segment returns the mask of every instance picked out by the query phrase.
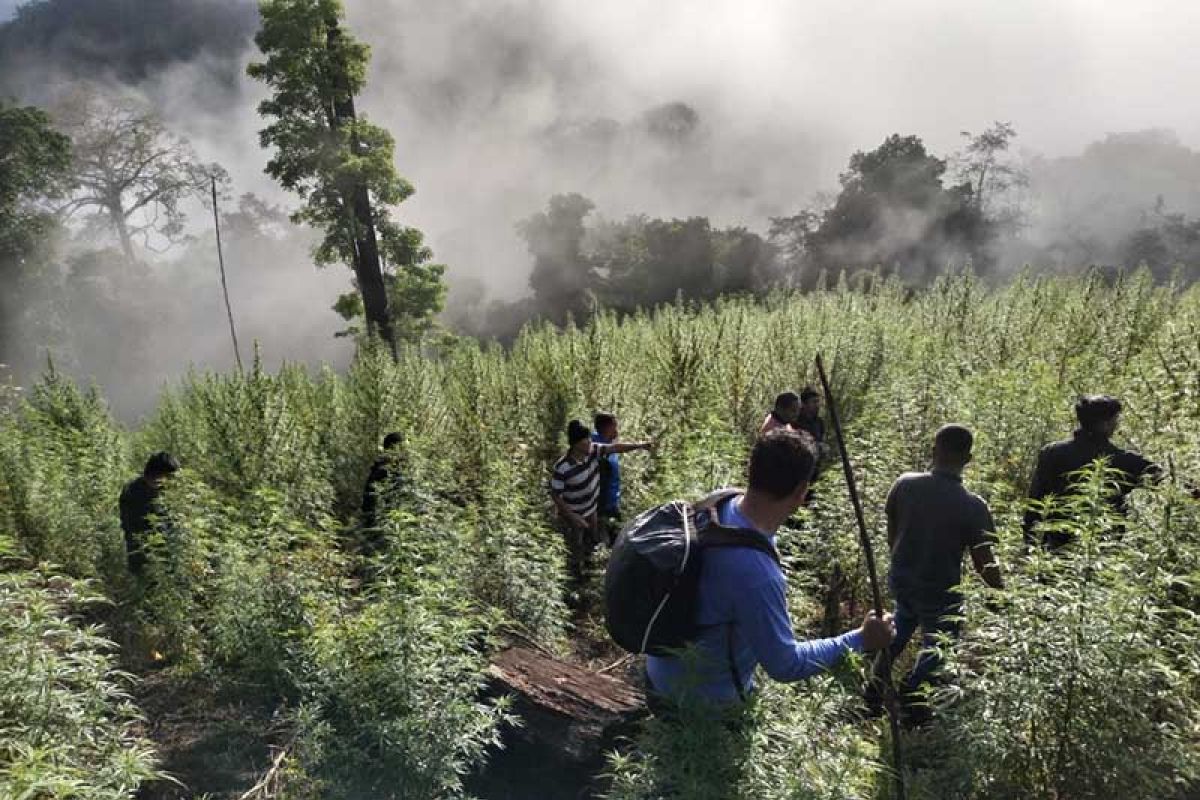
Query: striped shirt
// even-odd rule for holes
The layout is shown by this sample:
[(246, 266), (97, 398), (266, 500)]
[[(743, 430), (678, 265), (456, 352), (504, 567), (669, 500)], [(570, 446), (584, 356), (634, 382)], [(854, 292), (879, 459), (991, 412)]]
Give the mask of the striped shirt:
[(610, 454), (612, 448), (607, 444), (592, 442), (587, 455), (580, 461), (574, 460), (569, 452), (555, 463), (550, 484), (550, 491), (561, 499), (568, 509), (582, 516), (587, 517), (595, 512), (598, 504), (600, 463), (602, 458)]

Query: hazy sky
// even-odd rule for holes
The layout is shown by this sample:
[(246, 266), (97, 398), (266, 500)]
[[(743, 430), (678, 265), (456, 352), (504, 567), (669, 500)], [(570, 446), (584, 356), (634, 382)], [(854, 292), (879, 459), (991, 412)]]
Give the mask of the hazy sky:
[[(935, 154), (947, 156), (960, 145), (960, 130), (980, 131), (998, 119), (1015, 124), (1021, 148), (1052, 157), (1074, 155), (1107, 133), (1168, 127), (1191, 148), (1200, 149), (1200, 103), (1196, 102), (1200, 5), (1197, 0), (1003, 0), (501, 0), (345, 0), (350, 30), (373, 47), (371, 73), (358, 109), (395, 135), (397, 168), (416, 185), (416, 195), (398, 209), (399, 221), (421, 228), (453, 280), (479, 276), (500, 297), (525, 294), (530, 262), (515, 223), (543, 207), (554, 192), (581, 192), (609, 219), (640, 212), (663, 217), (708, 216), (718, 225), (744, 224), (762, 233), (770, 216), (796, 213), (820, 191), (833, 191), (852, 151), (876, 147), (890, 133), (918, 134)], [(230, 93), (203, 63), (176, 64), (137, 88), (205, 156), (229, 168), (235, 194), (248, 191), (294, 204), (261, 172), (268, 156), (258, 145), (256, 106), (266, 90), (246, 77)], [(325, 342), (339, 325), (327, 307), (349, 279), (347, 270), (299, 270), (289, 280), (287, 309), (322, 309), (310, 324)], [(655, 108), (683, 102), (699, 115), (696, 127), (673, 137), (647, 121)], [(1098, 190), (1133, 204), (1150, 203), (1162, 187), (1138, 168), (1130, 183)], [(1166, 167), (1160, 173), (1181, 173), (1174, 209), (1200, 214), (1199, 174)], [(47, 69), (30, 64), (30, 85), (45, 85)], [(15, 0), (0, 0), (0, 17), (10, 14)], [(243, 302), (240, 312), (254, 318), (260, 310)], [(287, 353), (291, 333), (274, 348)], [(277, 305), (277, 292), (259, 292)], [(248, 46), (243, 63), (258, 55)]]
[[(524, 257), (512, 234), (511, 221), (537, 208), (554, 191), (581, 190), (609, 217), (637, 211), (663, 215), (707, 214), (722, 222), (761, 226), (768, 215), (794, 212), (818, 190), (832, 189), (851, 152), (876, 146), (888, 133), (917, 133), (940, 155), (956, 149), (962, 129), (979, 131), (996, 119), (1015, 123), (1023, 146), (1049, 155), (1072, 154), (1109, 132), (1156, 127), (1172, 128), (1191, 146), (1200, 145), (1200, 105), (1195, 102), (1200, 3), (1190, 0), (1126, 3), (1102, 2), (878, 0), (656, 0), (562, 1), (478, 0), (455, 3), (349, 0), (350, 25), (374, 47), (373, 75), (362, 107), (397, 134), (397, 163), (419, 188), (408, 212), (432, 234), (440, 254), (471, 273), (485, 272), (489, 254), (504, 262)], [(674, 100), (688, 102), (701, 114), (701, 134), (682, 151), (659, 152), (628, 131), (603, 148), (573, 139), (547, 153), (544, 131), (603, 117), (629, 128), (648, 107)]]
[[(955, 150), (962, 130), (980, 131), (996, 119), (1014, 123), (1021, 147), (1051, 156), (1072, 154), (1108, 133), (1157, 127), (1173, 129), (1187, 145), (1200, 148), (1200, 104), (1195, 102), (1200, 2), (1189, 0), (1130, 2), (1018, 0), (903, 0), (655, 0), (456, 0), (346, 0), (351, 30), (373, 46), (372, 69), (360, 109), (395, 134), (397, 167), (418, 189), (400, 211), (405, 222), (421, 227), (453, 275), (478, 275), (507, 294), (521, 293), (528, 259), (513, 227), (557, 192), (581, 191), (609, 218), (639, 211), (662, 216), (708, 215), (719, 224), (745, 224), (762, 231), (769, 216), (796, 212), (818, 191), (832, 190), (852, 151), (874, 147), (890, 133), (917, 133), (940, 156)], [(237, 189), (281, 197), (261, 171), (267, 156), (257, 145), (259, 85), (244, 78), (234, 98), (221, 93), (206, 73), (188, 64), (160, 73), (144, 90), (174, 126), (188, 134), (204, 154), (228, 166)], [(699, 114), (699, 126), (680, 142), (647, 133), (646, 111), (669, 102), (685, 102)], [(0, 0), (0, 14), (16, 4)]]

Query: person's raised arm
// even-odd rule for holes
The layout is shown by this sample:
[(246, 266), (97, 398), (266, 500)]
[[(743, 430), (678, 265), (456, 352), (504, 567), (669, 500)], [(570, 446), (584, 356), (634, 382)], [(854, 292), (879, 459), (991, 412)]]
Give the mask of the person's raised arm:
[(653, 449), (654, 443), (650, 441), (642, 441), (638, 442), (619, 442), (604, 444), (599, 442), (596, 446), (600, 455), (619, 454), (639, 450), (648, 450)]

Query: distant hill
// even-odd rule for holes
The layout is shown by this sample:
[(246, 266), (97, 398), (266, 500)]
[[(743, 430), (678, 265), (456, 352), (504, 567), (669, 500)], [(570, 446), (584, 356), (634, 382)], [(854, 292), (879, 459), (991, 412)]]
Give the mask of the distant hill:
[(233, 80), (241, 70), (237, 57), (248, 47), (257, 25), (257, 9), (254, 0), (35, 0), (22, 5), (14, 18), (0, 27), (0, 90), (19, 95), (40, 77), (53, 74), (65, 77), (107, 77), (134, 84), (171, 63), (210, 56), (206, 63), (217, 79)]

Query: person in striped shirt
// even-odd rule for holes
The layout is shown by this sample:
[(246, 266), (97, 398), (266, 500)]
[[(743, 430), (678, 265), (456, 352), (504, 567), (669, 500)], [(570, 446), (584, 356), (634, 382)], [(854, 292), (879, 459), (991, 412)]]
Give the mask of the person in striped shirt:
[(552, 498), (564, 522), (573, 575), (577, 580), (581, 579), (587, 554), (594, 548), (598, 537), (597, 512), (599, 501), (601, 460), (609, 455), (652, 448), (651, 442), (615, 442), (605, 443), (592, 441), (590, 429), (581, 421), (572, 419), (567, 428), (569, 446), (566, 454), (555, 463), (549, 487)]

